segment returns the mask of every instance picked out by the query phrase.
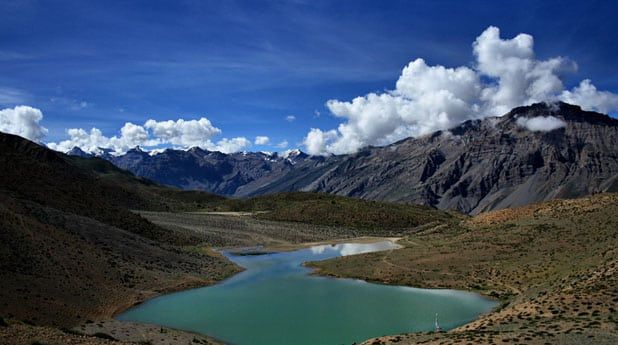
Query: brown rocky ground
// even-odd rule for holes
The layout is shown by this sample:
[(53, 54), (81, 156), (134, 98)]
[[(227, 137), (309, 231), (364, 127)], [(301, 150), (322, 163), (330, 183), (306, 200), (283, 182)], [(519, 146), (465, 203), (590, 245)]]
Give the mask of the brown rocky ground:
[(35, 326), (17, 322), (13, 322), (0, 328), (0, 344), (5, 345), (45, 345), (49, 344), (77, 345), (109, 345), (124, 344), (124, 343), (100, 337), (94, 337), (81, 335), (46, 326)]
[(68, 214), (32, 203), (3, 198), (0, 207), (0, 223), (2, 227), (0, 249), (3, 259), (0, 263), (0, 280), (2, 284), (0, 291), (0, 304), (3, 316), (23, 320), (34, 324), (67, 327), (83, 322), (112, 316), (120, 310), (151, 296), (163, 292), (210, 284), (241, 270), (223, 257), (214, 254), (208, 255), (181, 247), (153, 241), (132, 233), (83, 217)]
[(458, 226), (443, 226), (419, 228), (419, 232), (401, 241), (405, 249), (342, 258), (310, 264), (322, 274), (357, 278), (393, 284), (475, 290), (503, 301), (502, 308), (467, 325), (446, 333), (411, 334), (371, 339), (366, 344), (552, 344), (618, 344), (618, 276), (616, 271), (618, 267), (618, 194), (601, 194), (581, 199), (553, 201), (509, 210), (503, 210), (480, 215), (463, 222)]
[(87, 323), (76, 329), (61, 329), (44, 326), (35, 326), (15, 321), (11, 321), (4, 326), (0, 326), (0, 344), (5, 345), (123, 345), (131, 344), (144, 345), (221, 345), (221, 343), (207, 336), (158, 326), (110, 320)]

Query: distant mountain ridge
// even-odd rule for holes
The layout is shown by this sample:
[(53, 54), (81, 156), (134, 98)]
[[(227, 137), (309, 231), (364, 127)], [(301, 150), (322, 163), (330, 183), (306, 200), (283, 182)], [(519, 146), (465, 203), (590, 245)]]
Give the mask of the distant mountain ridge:
[(137, 175), (151, 179), (163, 184), (175, 186), (186, 189), (192, 189), (203, 190), (226, 196), (245, 196), (256, 195), (255, 190), (265, 185), (278, 180), (290, 173), (302, 167), (313, 169), (325, 161), (325, 157), (311, 156), (299, 151), (292, 152), (288, 155), (246, 152), (227, 154), (215, 151), (209, 151), (196, 147), (187, 150), (177, 150), (169, 149), (154, 155), (138, 149), (129, 150), (126, 154), (119, 156), (107, 155), (103, 157), (119, 167), (130, 171)]
[[(484, 211), (522, 205), (562, 197), (576, 197), (597, 192), (618, 190), (618, 120), (600, 113), (584, 111), (578, 106), (562, 103), (539, 103), (516, 108), (503, 116), (467, 121), (454, 128), (418, 138), (409, 138), (384, 147), (367, 147), (355, 154), (325, 157), (308, 155), (299, 151), (285, 157), (277, 154), (255, 153), (240, 153), (226, 154), (194, 148), (186, 151), (169, 149), (155, 155), (136, 149), (119, 156), (101, 155), (117, 166), (157, 182), (186, 189), (199, 189), (227, 196), (244, 197), (287, 191), (316, 191), (368, 199), (416, 203), (474, 214)], [(522, 120), (549, 116), (559, 123), (558, 128), (548, 131), (526, 129)], [(82, 155), (83, 150), (76, 151), (69, 154)]]

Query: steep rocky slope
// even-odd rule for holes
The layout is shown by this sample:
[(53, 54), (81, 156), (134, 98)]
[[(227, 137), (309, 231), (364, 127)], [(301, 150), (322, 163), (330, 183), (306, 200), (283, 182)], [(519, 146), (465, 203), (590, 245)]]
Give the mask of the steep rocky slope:
[[(581, 111), (579, 107), (562, 103), (554, 106), (543, 104), (517, 108), (502, 117), (467, 122), (449, 131), (438, 132), (426, 137), (405, 140), (386, 147), (367, 149), (355, 155), (346, 157), (337, 164), (337, 168), (321, 176), (304, 189), (372, 199), (412, 202), (431, 205), (443, 209), (456, 209), (468, 213), (473, 213), (522, 205), (557, 198), (575, 197), (597, 192), (618, 190), (618, 121), (602, 114)], [(564, 127), (548, 131), (532, 131), (522, 126), (522, 120), (549, 115), (564, 121)]]
[[(186, 250), (183, 246), (204, 243), (205, 237), (197, 233), (166, 230), (133, 212), (128, 208), (167, 209), (167, 196), (157, 196), (159, 192), (174, 196), (176, 192), (184, 199), (184, 192), (170, 190), (136, 178), (99, 159), (81, 161), (50, 150), (17, 136), (0, 133), (0, 258), (0, 316), (19, 319), (35, 324), (62, 326), (72, 326), (90, 319), (110, 317), (119, 310), (160, 291), (184, 288), (211, 283), (237, 272), (238, 268), (220, 256)], [(182, 202), (177, 198), (169, 198), (174, 206)]]

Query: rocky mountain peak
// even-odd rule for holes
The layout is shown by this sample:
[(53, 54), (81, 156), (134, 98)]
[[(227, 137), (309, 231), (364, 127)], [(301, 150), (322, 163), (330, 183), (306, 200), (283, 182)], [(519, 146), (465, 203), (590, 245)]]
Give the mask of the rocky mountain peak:
[(505, 119), (514, 120), (520, 117), (525, 117), (530, 118), (542, 116), (544, 117), (551, 116), (570, 122), (587, 122), (593, 124), (597, 124), (618, 125), (618, 120), (615, 119), (607, 115), (596, 112), (583, 110), (580, 106), (562, 102), (542, 102), (526, 106), (516, 107), (502, 117)]
[(85, 152), (80, 148), (77, 145), (70, 150), (66, 152), (66, 154), (71, 156), (86, 157), (93, 157), (93, 154)]
[(284, 158), (306, 158), (310, 156), (299, 149), (293, 149), (291, 150), (285, 151), (281, 156)]
[(147, 154), (146, 150), (145, 152), (139, 145), (133, 148), (128, 150), (127, 153), (128, 154)]

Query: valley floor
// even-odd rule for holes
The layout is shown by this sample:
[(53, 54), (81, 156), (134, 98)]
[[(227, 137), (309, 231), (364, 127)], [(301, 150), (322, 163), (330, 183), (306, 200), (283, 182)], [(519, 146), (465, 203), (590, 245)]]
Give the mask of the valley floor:
[[(254, 250), (290, 250), (325, 241), (329, 243), (358, 235), (354, 229), (254, 219), (248, 214), (242, 215), (158, 212), (139, 212), (142, 216), (170, 231), (171, 237), (175, 234), (180, 238), (190, 235), (199, 238), (208, 247), (161, 245), (87, 218), (63, 214), (31, 203), (30, 207), (39, 207), (47, 223), (51, 224), (45, 231), (51, 233), (45, 243), (37, 242), (26, 248), (14, 248), (20, 251), (24, 267), (12, 267), (0, 271), (4, 289), (0, 293), (0, 301), (4, 306), (0, 321), (0, 345), (119, 344), (220, 344), (216, 340), (206, 336), (154, 326), (114, 321), (111, 317), (135, 304), (161, 294), (213, 284), (242, 270), (212, 249), (211, 245), (220, 248), (257, 248)], [(17, 221), (9, 222), (7, 238), (45, 227), (29, 218), (25, 224), (9, 202), (3, 210), (7, 220), (14, 216)], [(65, 225), (71, 223), (70, 230), (77, 232), (84, 242), (73, 246), (67, 246), (69, 236), (53, 227), (54, 220)], [(70, 274), (58, 276), (54, 264), (69, 265), (68, 270), (85, 270), (93, 273), (84, 280)], [(114, 270), (110, 272), (101, 272), (91, 267), (107, 267), (111, 264)], [(34, 326), (41, 322), (55, 327)], [(13, 303), (15, 298), (22, 299), (24, 303)], [(71, 305), (63, 304), (62, 300), (71, 300)], [(57, 256), (52, 260), (39, 258)], [(14, 241), (23, 245), (24, 241)]]
[[(614, 344), (618, 343), (618, 278), (617, 272), (618, 230), (618, 194), (602, 194), (583, 199), (563, 200), (482, 214), (462, 221), (433, 222), (399, 233), (402, 249), (339, 258), (308, 264), (317, 269), (316, 274), (358, 278), (382, 283), (423, 287), (473, 290), (501, 300), (503, 304), (501, 308), (469, 324), (449, 332), (397, 335), (368, 340), (366, 345), (391, 344)], [(35, 326), (9, 318), (0, 324), (0, 344), (155, 344), (217, 344), (216, 339), (154, 326), (132, 324), (110, 320), (112, 315), (136, 302), (168, 291), (210, 284), (238, 272), (238, 268), (224, 263), (217, 254), (207, 247), (169, 247), (154, 245), (131, 257), (124, 254), (113, 257), (121, 271), (135, 272), (135, 277), (127, 277), (128, 285), (117, 291), (108, 290), (106, 296), (95, 296), (98, 302), (109, 306), (104, 311), (93, 304), (79, 326), (66, 329)], [(260, 249), (293, 249), (302, 244), (356, 238), (368, 233), (343, 228), (256, 219), (248, 215), (148, 212), (139, 212), (142, 216), (174, 233), (183, 234), (190, 232), (217, 248), (231, 248), (264, 246)], [(46, 286), (36, 286), (26, 291), (4, 291), (4, 304), (12, 296), (37, 300)], [(191, 262), (205, 258), (208, 266), (173, 266), (162, 259), (171, 253)], [(86, 294), (75, 299), (83, 302), (80, 307), (86, 311), (93, 297)], [(40, 308), (54, 308), (54, 304), (41, 300)], [(23, 281), (14, 283), (14, 289), (24, 285), (29, 276), (23, 275)], [(87, 239), (101, 233), (82, 233)], [(154, 249), (157, 255), (140, 257)], [(95, 256), (88, 262), (95, 265), (99, 259)], [(167, 270), (159, 271), (154, 268), (167, 266)], [(73, 221), (90, 222), (76, 217)], [(108, 238), (110, 248), (115, 240)]]

